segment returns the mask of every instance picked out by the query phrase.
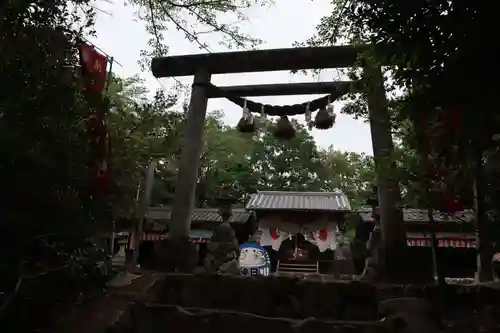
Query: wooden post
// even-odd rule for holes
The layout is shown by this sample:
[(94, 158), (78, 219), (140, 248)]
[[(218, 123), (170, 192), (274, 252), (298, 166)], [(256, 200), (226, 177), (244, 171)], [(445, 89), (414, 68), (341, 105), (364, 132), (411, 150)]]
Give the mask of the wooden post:
[(477, 282), (485, 282), (493, 280), (492, 260), (493, 252), (490, 235), (490, 228), (487, 213), (487, 209), (484, 198), (485, 196), (485, 179), (484, 174), (483, 151), (481, 147), (476, 142), (476, 147), (474, 147), (475, 171), (474, 188), (473, 186), (476, 225), (476, 251), (477, 269), (475, 278)]
[(139, 208), (136, 216), (137, 222), (134, 234), (134, 241), (135, 247), (133, 253), (133, 267), (137, 266), (139, 251), (140, 239), (143, 233), (144, 222), (151, 200), (152, 191), (154, 183), (154, 176), (156, 168), (158, 162), (157, 159), (152, 159), (147, 168), (146, 173), (144, 187), (144, 191), (142, 194), (141, 200), (138, 207)]
[(210, 82), (210, 74), (203, 70), (198, 70), (195, 74), (187, 120), (180, 160), (180, 164), (176, 188), (170, 225), (169, 228), (169, 234), (171, 239), (181, 239), (189, 237), (191, 218), (191, 214), (194, 204), (196, 186), (200, 161), (200, 157), (203, 141), (203, 135), (208, 101), (205, 84)]
[(381, 225), (381, 251), (380, 266), (383, 280), (398, 280), (404, 277), (406, 261), (406, 234), (402, 212), (398, 205), (401, 199), (398, 179), (396, 177), (397, 172), (395, 163), (393, 159), (393, 144), (391, 132), (391, 126), (384, 86), (384, 80), (380, 66), (369, 66), (364, 67), (364, 76), (367, 92), (369, 118), (372, 140), (373, 151), (377, 176), (378, 195)]

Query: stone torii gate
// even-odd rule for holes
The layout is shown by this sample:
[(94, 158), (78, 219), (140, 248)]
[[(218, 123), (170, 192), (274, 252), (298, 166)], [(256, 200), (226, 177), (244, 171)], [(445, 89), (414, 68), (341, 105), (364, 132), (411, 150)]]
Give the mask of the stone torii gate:
[(209, 89), (211, 74), (221, 74), (289, 70), (342, 68), (358, 66), (360, 57), (370, 46), (348, 46), (341, 46), (306, 48), (296, 48), (173, 56), (152, 59), (152, 74), (157, 78), (195, 75), (194, 79), (183, 144), (180, 159), (180, 168), (177, 183), (169, 232), (172, 240), (186, 240), (189, 234), (191, 212), (194, 206), (194, 197), (201, 150), (208, 98), (219, 98), (228, 95), (245, 97), (331, 93), (333, 89), (346, 93), (350, 91), (365, 93), (368, 101), (369, 117), (374, 157), (378, 176), (378, 196), (380, 211), (382, 242), (381, 246), (382, 254), (380, 262), (383, 274), (388, 280), (397, 279), (404, 269), (406, 246), (406, 235), (401, 211), (397, 206), (401, 198), (398, 180), (394, 177), (396, 167), (391, 158), (393, 147), (387, 103), (380, 65), (364, 65), (364, 82), (338, 82), (275, 84), (220, 87), (216, 90)]

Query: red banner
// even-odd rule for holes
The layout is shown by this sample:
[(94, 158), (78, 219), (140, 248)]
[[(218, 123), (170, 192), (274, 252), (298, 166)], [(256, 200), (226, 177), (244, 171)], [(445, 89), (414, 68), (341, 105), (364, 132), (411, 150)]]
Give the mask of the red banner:
[(89, 168), (91, 173), (91, 192), (94, 194), (105, 192), (109, 187), (110, 179), (108, 164), (109, 152), (109, 137), (106, 124), (107, 105), (101, 97), (107, 82), (107, 67), (108, 61), (107, 56), (100, 53), (94, 47), (82, 42), (78, 46), (79, 53), (82, 72), (87, 92), (94, 94), (98, 94), (98, 98), (90, 98), (90, 115), (87, 124), (87, 131), (89, 136), (90, 152)]
[(105, 119), (101, 118), (97, 112), (90, 114), (87, 124), (87, 131), (89, 135), (90, 153), (90, 169), (95, 183), (92, 185), (94, 193), (104, 191), (108, 189), (110, 181), (109, 176), (108, 160), (109, 156), (109, 136)]
[(107, 79), (107, 66), (108, 60), (106, 56), (100, 53), (93, 47), (84, 43), (80, 43), (78, 47), (80, 55), (80, 59), (83, 75), (86, 81), (86, 87), (89, 92), (96, 93), (102, 93), (105, 87)]

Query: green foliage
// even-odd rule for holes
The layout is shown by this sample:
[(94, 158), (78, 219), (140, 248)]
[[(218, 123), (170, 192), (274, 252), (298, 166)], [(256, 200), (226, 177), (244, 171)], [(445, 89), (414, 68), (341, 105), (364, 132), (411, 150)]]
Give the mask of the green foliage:
[(356, 209), (365, 204), (366, 199), (371, 193), (376, 180), (373, 158), (367, 155), (350, 152), (343, 152), (334, 150), (331, 146), (330, 148), (322, 152), (322, 163), (324, 167), (324, 174), (323, 178), (325, 183), (325, 187), (331, 190), (340, 189), (347, 195), (351, 202), (351, 206)]
[[(144, 171), (152, 158), (159, 158), (164, 164), (173, 161), (178, 153), (185, 117), (183, 112), (176, 112), (177, 98), (175, 94), (165, 97), (162, 92), (158, 92), (150, 102), (147, 97), (148, 91), (136, 77), (126, 79), (114, 78), (108, 92), (112, 107), (108, 117), (108, 125), (111, 139), (112, 153), (110, 163), (112, 171), (114, 187), (112, 191), (114, 212), (115, 216), (126, 216), (130, 217), (133, 212), (138, 187), (144, 176)], [(161, 173), (166, 176), (168, 170)], [(159, 168), (165, 169), (161, 164)]]
[[(440, 170), (440, 175), (428, 181), (435, 193), (442, 193), (445, 188), (453, 191), (470, 203), (471, 172), (477, 163), (470, 153), (498, 145), (491, 139), (500, 129), (497, 112), (490, 112), (500, 107), (492, 85), (469, 84), (473, 82), (487, 82), (500, 73), (497, 59), (498, 51), (484, 47), (481, 36), (500, 32), (500, 25), (490, 14), (499, 10), (499, 4), (494, 2), (432, 1), (418, 1), (410, 4), (389, 0), (368, 1), (364, 0), (333, 0), (330, 13), (322, 18), (318, 26), (316, 35), (306, 42), (310, 45), (332, 45), (340, 42), (387, 45), (391, 48), (373, 50), (364, 56), (376, 61), (393, 64), (387, 69), (390, 73), (392, 88), (398, 88), (400, 97), (391, 101), (390, 107), (397, 133), (411, 158), (406, 165), (413, 170), (408, 170), (413, 182), (411, 187), (419, 192), (421, 203), (424, 185), (416, 183), (430, 177), (429, 163)], [(345, 112), (356, 115), (364, 115), (363, 99), (358, 97), (345, 108)], [(460, 124), (455, 126), (444, 119), (451, 116), (461, 119)], [(445, 117), (437, 117), (436, 107), (442, 107)], [(435, 138), (430, 148), (429, 133)], [(479, 64), (488, 70), (478, 70)]]
[[(103, 258), (103, 252), (87, 237), (95, 234), (97, 225), (104, 217), (97, 202), (88, 196), (87, 139), (85, 124), (89, 111), (82, 93), (76, 56), (75, 41), (79, 34), (72, 29), (72, 24), (81, 21), (81, 16), (74, 16), (69, 4), (65, 0), (46, 2), (24, 1), (5, 2), (2, 9), (0, 69), (3, 84), (0, 107), (0, 180), (2, 191), (0, 199), (0, 239), (2, 246), (0, 257), (0, 325), (10, 330), (31, 331), (49, 326), (91, 289), (102, 286), (102, 273), (94, 264)], [(28, 322), (17, 319), (32, 314)], [(85, 9), (85, 1), (79, 1), (80, 8)]]
[[(223, 124), (221, 112), (213, 112), (207, 116), (203, 150), (201, 155), (196, 196), (197, 207), (215, 206), (219, 188), (229, 186), (240, 203), (244, 204), (250, 194), (260, 190), (305, 191), (333, 191), (339, 189), (345, 192), (351, 200), (354, 207), (361, 207), (371, 189), (375, 178), (372, 157), (354, 153), (345, 153), (329, 149), (325, 151), (318, 149), (313, 139), (303, 126), (293, 121), (297, 134), (293, 140), (278, 140), (271, 131), (277, 120), (266, 120), (261, 131), (255, 135), (245, 134)], [(178, 155), (165, 155), (165, 163), (158, 165), (153, 196), (153, 204), (171, 204), (175, 188)], [(174, 135), (170, 144), (174, 146), (179, 144)], [(163, 151), (169, 151), (169, 145), (165, 143)], [(148, 152), (145, 148), (141, 148), (140, 152)], [(137, 153), (127, 151), (133, 156)]]
[(313, 139), (304, 127), (294, 120), (290, 121), (296, 130), (296, 134), (294, 138), (290, 140), (281, 140), (275, 137), (270, 130), (277, 124), (277, 120), (266, 124), (264, 131), (257, 139), (255, 143), (250, 157), (254, 172), (257, 177), (257, 181), (255, 185), (255, 189), (272, 189), (290, 191), (317, 191), (322, 190), (322, 182), (320, 179), (320, 174), (322, 167), (318, 149)]

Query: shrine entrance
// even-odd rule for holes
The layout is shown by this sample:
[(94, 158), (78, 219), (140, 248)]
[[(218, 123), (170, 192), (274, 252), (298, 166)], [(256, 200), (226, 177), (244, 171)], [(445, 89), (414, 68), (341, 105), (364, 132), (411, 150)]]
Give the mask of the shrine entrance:
[[(403, 269), (402, 265), (407, 264), (405, 231), (401, 211), (396, 204), (400, 201), (400, 193), (398, 181), (394, 176), (396, 172), (396, 166), (391, 157), (393, 150), (389, 112), (388, 114), (381, 64), (374, 63), (367, 54), (380, 51), (381, 46), (361, 46), (347, 45), (340, 46), (215, 53), (154, 58), (151, 66), (153, 75), (157, 78), (194, 75), (194, 79), (180, 162), (183, 167), (179, 170), (173, 206), (170, 234), (173, 240), (181, 241), (188, 238), (190, 227), (190, 218), (193, 207), (207, 106), (208, 98), (225, 98), (243, 108), (243, 116), (238, 126), (241, 131), (248, 132), (256, 129), (253, 113), (263, 116), (276, 116), (280, 118), (274, 135), (284, 140), (294, 137), (294, 130), (287, 117), (302, 114), (306, 116), (306, 121), (319, 129), (327, 129), (333, 126), (335, 118), (331, 104), (339, 97), (350, 92), (366, 94), (372, 138), (374, 158), (377, 171), (379, 203), (383, 237), (382, 252), (380, 263), (385, 276), (400, 276)], [(363, 77), (361, 81), (326, 82), (218, 87), (211, 83), (211, 75), (235, 73), (289, 70), (344, 68), (347, 67), (363, 67)], [(248, 97), (263, 96), (294, 95), (325, 94), (325, 96), (302, 104), (280, 106), (268, 105), (251, 101)], [(310, 114), (317, 111), (314, 121)]]
[(304, 236), (301, 233), (293, 235), (288, 239), (283, 241), (280, 248), (278, 252), (278, 257), (280, 260), (295, 261), (300, 261), (304, 262), (309, 261), (317, 261), (319, 251), (317, 247), (310, 242), (306, 240)]

